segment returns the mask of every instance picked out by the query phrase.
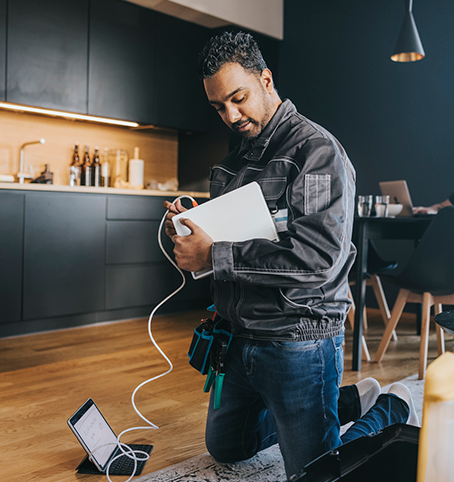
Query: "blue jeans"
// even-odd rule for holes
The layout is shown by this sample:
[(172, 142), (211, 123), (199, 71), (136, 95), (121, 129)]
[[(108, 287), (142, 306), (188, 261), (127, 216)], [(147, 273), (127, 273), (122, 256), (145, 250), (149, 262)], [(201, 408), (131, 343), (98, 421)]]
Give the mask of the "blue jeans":
[[(220, 462), (230, 463), (250, 458), (258, 452), (278, 442), (283, 456), (287, 477), (300, 473), (304, 466), (319, 455), (340, 445), (344, 442), (368, 433), (373, 433), (392, 423), (406, 421), (408, 417), (408, 407), (396, 397), (385, 395), (380, 397), (391, 404), (405, 405), (401, 415), (392, 421), (385, 406), (377, 415), (372, 408), (361, 421), (362, 425), (354, 424), (344, 436), (340, 439), (340, 422), (338, 413), (339, 386), (342, 378), (343, 362), (342, 335), (331, 339), (300, 342), (269, 342), (237, 338), (233, 339), (227, 355), (220, 410), (213, 410), (214, 389), (212, 389), (207, 419), (206, 434), (206, 445), (212, 456)], [(360, 417), (359, 397), (355, 386), (346, 387), (343, 406), (339, 408), (342, 424)]]

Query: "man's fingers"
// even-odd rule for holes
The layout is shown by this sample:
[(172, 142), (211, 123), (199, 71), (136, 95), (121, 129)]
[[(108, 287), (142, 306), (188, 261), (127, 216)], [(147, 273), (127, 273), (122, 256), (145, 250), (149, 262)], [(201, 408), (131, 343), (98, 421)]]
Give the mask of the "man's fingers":
[(182, 202), (178, 199), (174, 204), (168, 201), (164, 201), (162, 204), (163, 207), (173, 213), (178, 214), (188, 210), (180, 203)]
[(177, 209), (178, 213), (180, 213), (188, 210), (182, 205), (182, 204), (180, 199), (178, 199), (175, 204), (175, 206)]
[(196, 232), (200, 231), (200, 227), (191, 220), (192, 219), (186, 218), (180, 218), (180, 220), (181, 224), (182, 224), (189, 228), (193, 234), (198, 233)]

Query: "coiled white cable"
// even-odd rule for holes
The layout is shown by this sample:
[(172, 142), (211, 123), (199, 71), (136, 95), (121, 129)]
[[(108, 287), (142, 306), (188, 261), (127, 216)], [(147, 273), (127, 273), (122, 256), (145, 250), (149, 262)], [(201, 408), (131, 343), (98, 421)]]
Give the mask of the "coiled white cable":
[[(138, 461), (145, 461), (149, 459), (149, 454), (139, 450), (134, 450), (119, 440), (125, 433), (136, 430), (154, 430), (160, 428), (140, 413), (135, 403), (135, 397), (139, 389), (147, 384), (168, 374), (173, 370), (173, 365), (167, 356), (158, 345), (153, 336), (151, 326), (152, 319), (157, 310), (177, 293), (182, 290), (186, 282), (185, 276), (183, 272), (165, 250), (162, 243), (161, 238), (162, 228), (165, 222), (169, 210), (167, 210), (164, 215), (158, 228), (158, 244), (163, 253), (169, 261), (178, 271), (182, 278), (182, 283), (178, 288), (163, 300), (153, 309), (148, 318), (148, 333), (151, 341), (161, 355), (169, 365), (169, 369), (166, 371), (143, 382), (135, 388), (131, 398), (133, 408), (139, 417), (149, 425), (142, 427), (133, 427), (125, 430), (120, 433), (117, 438), (117, 445), (120, 450), (118, 454), (109, 461), (106, 470), (106, 475), (109, 482), (113, 482), (110, 477), (109, 472), (110, 467), (113, 462), (120, 457), (126, 456), (134, 460), (134, 470), (131, 476), (124, 482), (129, 482), (135, 475)], [(172, 201), (173, 206), (179, 200), (185, 198), (190, 199), (193, 203), (197, 202), (189, 195), (180, 195)], [(144, 457), (137, 457), (140, 453)]]

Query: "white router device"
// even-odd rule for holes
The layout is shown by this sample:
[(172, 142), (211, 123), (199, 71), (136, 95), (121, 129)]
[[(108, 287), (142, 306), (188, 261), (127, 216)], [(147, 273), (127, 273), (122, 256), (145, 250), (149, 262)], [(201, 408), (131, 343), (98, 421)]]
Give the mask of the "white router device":
[[(276, 228), (260, 187), (256, 181), (248, 184), (177, 215), (172, 218), (177, 234), (183, 236), (191, 234), (190, 229), (180, 223), (179, 219), (190, 219), (207, 233), (215, 242), (224, 241), (236, 242), (259, 238), (277, 241), (279, 240)], [(212, 274), (213, 270), (206, 270), (192, 273), (194, 279), (199, 279)]]

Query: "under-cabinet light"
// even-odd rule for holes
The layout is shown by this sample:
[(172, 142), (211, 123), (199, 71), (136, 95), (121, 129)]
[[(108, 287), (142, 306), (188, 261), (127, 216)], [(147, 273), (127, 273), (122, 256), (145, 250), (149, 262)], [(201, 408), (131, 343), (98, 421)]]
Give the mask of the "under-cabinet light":
[(16, 104), (0, 102), (0, 108), (3, 109), (34, 113), (71, 119), (88, 121), (107, 124), (131, 127), (139, 127), (138, 123), (134, 122), (93, 116), (62, 111), (39, 108)]

